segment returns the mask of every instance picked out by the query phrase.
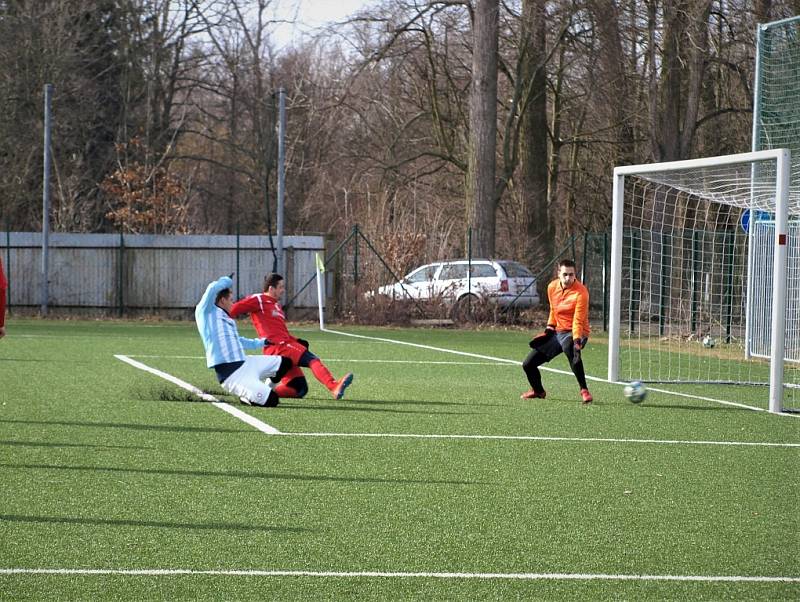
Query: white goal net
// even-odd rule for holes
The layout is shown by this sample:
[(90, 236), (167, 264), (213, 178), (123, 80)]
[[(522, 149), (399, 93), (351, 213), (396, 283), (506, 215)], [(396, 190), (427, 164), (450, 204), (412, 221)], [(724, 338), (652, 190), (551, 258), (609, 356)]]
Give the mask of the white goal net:
[(678, 384), (695, 394), (778, 411), (800, 409), (800, 190), (790, 189), (789, 151), (774, 150), (668, 163), (615, 168), (611, 272), (609, 380)]

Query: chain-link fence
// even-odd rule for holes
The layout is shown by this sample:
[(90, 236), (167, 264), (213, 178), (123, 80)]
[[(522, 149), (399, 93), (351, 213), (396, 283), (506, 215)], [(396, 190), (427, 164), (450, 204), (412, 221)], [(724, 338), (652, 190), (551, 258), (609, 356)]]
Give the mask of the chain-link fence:
[[(516, 262), (478, 257), (444, 258), (438, 253), (427, 251), (414, 240), (381, 240), (380, 250), (357, 224), (343, 240), (331, 246), (324, 259), (328, 295), (326, 313), (330, 319), (371, 324), (455, 324), (463, 322), (522, 324), (542, 324), (549, 309), (546, 302), (546, 287), (555, 275), (558, 262), (564, 258), (575, 258), (582, 280), (586, 282), (592, 295), (591, 318), (605, 329), (607, 323), (609, 239), (604, 233), (573, 236), (564, 243), (550, 261), (536, 274)], [(299, 295), (313, 285), (314, 276), (297, 284), (295, 295), (286, 302), (291, 309)], [(457, 278), (445, 278), (446, 270), (460, 270)], [(486, 288), (497, 286), (490, 294)]]

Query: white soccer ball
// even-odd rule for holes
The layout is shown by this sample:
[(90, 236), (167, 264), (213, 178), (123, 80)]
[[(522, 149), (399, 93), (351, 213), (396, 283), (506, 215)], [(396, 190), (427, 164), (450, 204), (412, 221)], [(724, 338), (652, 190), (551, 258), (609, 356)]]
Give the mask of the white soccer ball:
[(637, 404), (643, 402), (647, 394), (647, 390), (644, 384), (639, 381), (633, 381), (625, 386), (624, 391), (625, 397), (631, 402)]
[(702, 342), (703, 346), (707, 348), (712, 348), (714, 347), (716, 343), (714, 338), (710, 335), (707, 335), (703, 337)]

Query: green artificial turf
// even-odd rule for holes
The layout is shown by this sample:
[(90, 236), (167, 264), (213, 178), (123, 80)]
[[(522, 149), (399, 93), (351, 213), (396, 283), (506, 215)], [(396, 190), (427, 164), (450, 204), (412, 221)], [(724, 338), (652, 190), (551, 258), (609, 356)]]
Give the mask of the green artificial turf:
[[(0, 345), (0, 598), (5, 599), (699, 599), (796, 599), (800, 597), (800, 522), (797, 511), (800, 420), (653, 390), (639, 407), (626, 401), (619, 385), (590, 380), (595, 404), (583, 406), (563, 355), (544, 374), (547, 399), (522, 401), (518, 394), (528, 388), (519, 363), (527, 354), (529, 333), (511, 330), (456, 330), (329, 327), (347, 335), (300, 325), (296, 329), (337, 376), (352, 370), (356, 380), (338, 402), (308, 372), (310, 394), (272, 409), (245, 407), (220, 389), (206, 363), (193, 323), (11, 319)], [(269, 436), (174, 384), (114, 358), (122, 354), (199, 387), (282, 432)], [(605, 377), (606, 350), (598, 336), (583, 353), (589, 375)], [(718, 386), (695, 385), (687, 390), (702, 397), (722, 398), (730, 392)], [(92, 570), (186, 570), (156, 575), (96, 573)], [(484, 357), (411, 346), (376, 338), (441, 348)], [(68, 573), (21, 573), (19, 569), (72, 570)], [(638, 575), (672, 576), (675, 580), (634, 578)], [(745, 580), (791, 576), (795, 581)], [(697, 580), (721, 576), (740, 580)]]

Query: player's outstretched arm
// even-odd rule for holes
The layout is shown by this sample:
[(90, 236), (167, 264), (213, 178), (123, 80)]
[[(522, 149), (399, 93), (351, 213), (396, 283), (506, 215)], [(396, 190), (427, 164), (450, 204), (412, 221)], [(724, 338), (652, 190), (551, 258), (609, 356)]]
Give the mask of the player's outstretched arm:
[(231, 317), (236, 318), (253, 313), (257, 312), (261, 310), (261, 306), (257, 295), (251, 295), (233, 303), (230, 312)]
[(253, 339), (239, 336), (239, 341), (241, 342), (243, 349), (260, 349), (265, 346), (269, 345), (269, 341), (265, 338), (261, 338)]
[(233, 282), (229, 276), (224, 276), (219, 279), (210, 283), (207, 287), (200, 301), (195, 308), (195, 316), (196, 320), (200, 321), (214, 309), (217, 294), (221, 291), (232, 286)]

